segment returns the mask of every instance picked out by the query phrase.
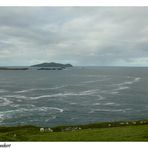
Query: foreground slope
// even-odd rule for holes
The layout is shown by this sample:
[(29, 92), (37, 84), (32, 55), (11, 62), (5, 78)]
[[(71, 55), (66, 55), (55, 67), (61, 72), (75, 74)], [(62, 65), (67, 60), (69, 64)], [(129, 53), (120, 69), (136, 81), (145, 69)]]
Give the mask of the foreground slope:
[(85, 129), (74, 131), (52, 132), (40, 132), (40, 128), (38, 127), (31, 126), (15, 127), (1, 127), (0, 130), (0, 141), (50, 141), (48, 142), (53, 141), (148, 141), (148, 125), (129, 125), (127, 126), (103, 128)]

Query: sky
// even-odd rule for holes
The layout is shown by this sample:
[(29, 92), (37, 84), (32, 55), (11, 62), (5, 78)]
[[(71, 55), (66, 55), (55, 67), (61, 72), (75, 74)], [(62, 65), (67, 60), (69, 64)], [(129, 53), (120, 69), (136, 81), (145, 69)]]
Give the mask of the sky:
[(51, 62), (70, 63), (76, 66), (148, 66), (148, 7), (103, 7), (98, 7), (0, 7), (0, 66), (26, 66), (46, 62)]

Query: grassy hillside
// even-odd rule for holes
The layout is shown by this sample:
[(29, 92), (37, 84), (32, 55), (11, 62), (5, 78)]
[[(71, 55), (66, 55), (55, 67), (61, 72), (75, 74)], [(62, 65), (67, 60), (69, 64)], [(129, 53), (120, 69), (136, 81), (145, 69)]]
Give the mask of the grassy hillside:
[[(108, 127), (102, 127), (103, 125), (105, 126), (107, 123), (90, 124), (90, 128), (89, 125), (83, 125), (80, 127), (84, 129), (75, 130), (71, 130), (74, 129), (74, 126), (69, 128), (68, 126), (59, 127), (53, 128), (54, 132), (50, 132), (44, 131), (46, 132), (40, 132), (40, 128), (38, 127), (31, 126), (13, 127), (1, 127), (0, 130), (0, 141), (148, 141), (148, 126), (147, 124), (143, 124), (141, 125), (137, 123), (135, 125), (128, 123), (128, 125), (120, 125), (119, 127), (119, 122), (114, 122), (116, 123), (113, 127), (113, 123), (108, 123)], [(62, 130), (62, 131), (59, 130), (63, 129)], [(69, 129), (68, 130), (68, 131), (65, 130)]]

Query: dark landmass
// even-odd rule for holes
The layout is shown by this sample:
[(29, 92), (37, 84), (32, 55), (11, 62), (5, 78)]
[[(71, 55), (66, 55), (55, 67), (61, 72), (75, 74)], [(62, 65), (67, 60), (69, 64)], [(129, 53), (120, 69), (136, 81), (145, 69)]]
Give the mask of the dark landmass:
[(83, 125), (82, 125), (60, 126), (51, 128), (47, 127), (40, 127), (28, 125), (24, 126), (16, 126), (8, 127), (6, 126), (0, 127), (0, 141), (133, 141), (148, 141), (148, 120), (141, 120), (139, 121), (128, 121), (108, 122), (98, 123)]
[(62, 70), (66, 68), (64, 67), (56, 67), (54, 68), (40, 68), (36, 70)]
[(4, 67), (0, 67), (0, 70), (28, 70), (30, 68), (14, 68)]
[(33, 67), (55, 67), (53, 68), (57, 67), (61, 68), (74, 67), (70, 64), (65, 64), (50, 62), (52, 63), (43, 63), (35, 65), (30, 66)]

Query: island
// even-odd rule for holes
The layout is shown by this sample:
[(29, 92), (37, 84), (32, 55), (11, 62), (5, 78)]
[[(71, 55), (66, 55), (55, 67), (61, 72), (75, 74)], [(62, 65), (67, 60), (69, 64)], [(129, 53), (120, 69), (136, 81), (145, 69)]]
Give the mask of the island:
[(38, 67), (40, 68), (36, 70), (62, 70), (66, 68), (73, 67), (71, 64), (64, 64), (52, 62), (50, 63), (43, 63), (35, 65), (30, 66), (33, 67)]
[(32, 67), (74, 67), (70, 64), (65, 64), (50, 62), (52, 63), (43, 63), (35, 65), (30, 66)]

